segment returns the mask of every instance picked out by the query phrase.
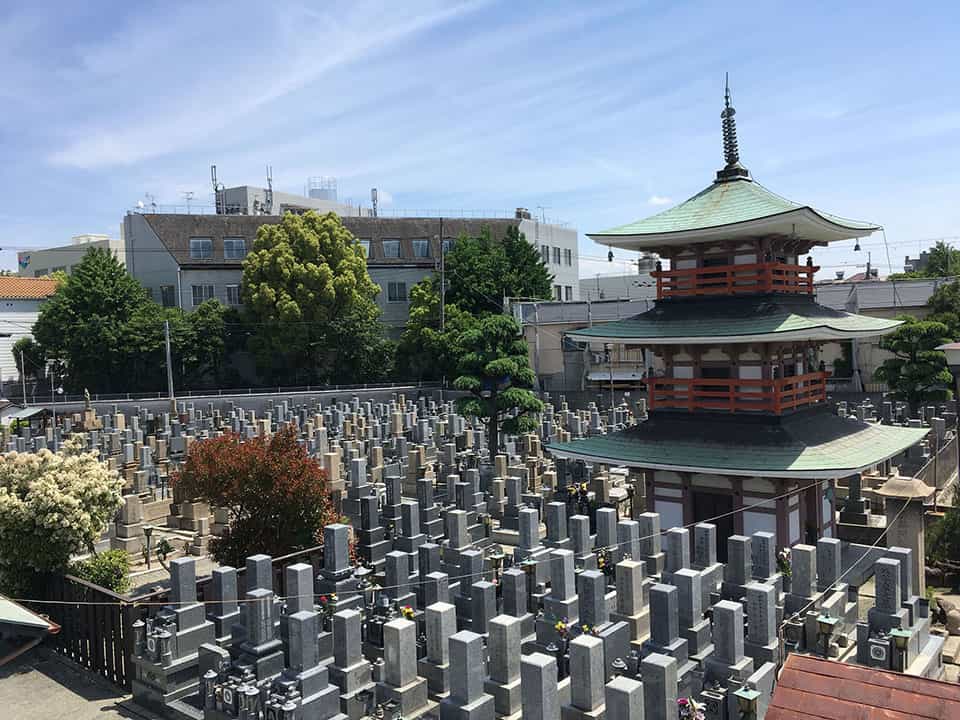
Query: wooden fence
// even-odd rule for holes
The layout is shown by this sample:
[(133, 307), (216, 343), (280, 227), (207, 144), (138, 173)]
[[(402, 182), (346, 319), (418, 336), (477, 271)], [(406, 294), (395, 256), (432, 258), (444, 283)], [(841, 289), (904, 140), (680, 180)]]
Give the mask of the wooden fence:
[[(164, 588), (132, 597), (121, 595), (72, 575), (50, 575), (43, 578), (37, 594), (43, 603), (24, 603), (37, 612), (47, 616), (61, 627), (61, 631), (46, 641), (54, 650), (116, 685), (128, 689), (132, 686), (134, 667), (130, 659), (133, 651), (133, 635), (131, 627), (136, 620), (153, 616), (168, 599), (170, 589)], [(318, 546), (273, 559), (274, 589), (278, 596), (286, 596), (285, 567), (295, 563), (311, 563), (316, 573), (322, 564), (322, 547)], [(197, 580), (197, 599), (203, 601), (209, 592), (211, 578), (207, 576)], [(238, 587), (243, 588), (244, 568), (238, 568)]]

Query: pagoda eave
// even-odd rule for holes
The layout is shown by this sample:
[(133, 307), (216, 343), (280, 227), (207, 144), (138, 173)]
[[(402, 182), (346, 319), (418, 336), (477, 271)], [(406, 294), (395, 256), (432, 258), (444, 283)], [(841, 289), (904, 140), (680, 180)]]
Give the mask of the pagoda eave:
[(801, 207), (790, 211), (728, 224), (652, 233), (630, 233), (627, 226), (620, 231), (587, 234), (597, 243), (620, 249), (638, 251), (669, 247), (680, 247), (713, 241), (734, 241), (775, 236), (800, 239), (812, 246), (850, 239), (865, 237), (880, 229), (879, 226), (846, 225), (828, 218), (811, 207)]
[(756, 416), (696, 418), (676, 416), (654, 417), (634, 428), (616, 433), (549, 445), (545, 448), (554, 456), (619, 467), (751, 477), (833, 479), (864, 471), (896, 456), (921, 440), (929, 430), (925, 428), (911, 428), (877, 425), (839, 417), (819, 408), (782, 418)]
[(608, 343), (631, 345), (716, 345), (720, 343), (756, 343), (809, 341), (814, 342), (840, 341), (881, 336), (893, 331), (902, 321), (897, 321), (889, 327), (881, 330), (873, 329), (860, 331), (838, 330), (827, 328), (808, 329), (792, 331), (748, 334), (729, 334), (710, 336), (676, 336), (672, 337), (656, 336), (645, 337), (628, 334), (605, 333), (599, 332), (589, 334), (572, 332), (567, 333), (566, 337), (575, 342)]

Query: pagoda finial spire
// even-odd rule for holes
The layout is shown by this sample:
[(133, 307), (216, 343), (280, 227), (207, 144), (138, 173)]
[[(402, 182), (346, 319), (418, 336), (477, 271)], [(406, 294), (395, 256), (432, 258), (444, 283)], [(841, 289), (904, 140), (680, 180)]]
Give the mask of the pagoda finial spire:
[(721, 114), (722, 124), (725, 167), (717, 173), (716, 182), (725, 182), (738, 179), (751, 179), (749, 171), (740, 164), (735, 116), (736, 111), (732, 104), (729, 82), (729, 74), (725, 73), (725, 97), (724, 108)]

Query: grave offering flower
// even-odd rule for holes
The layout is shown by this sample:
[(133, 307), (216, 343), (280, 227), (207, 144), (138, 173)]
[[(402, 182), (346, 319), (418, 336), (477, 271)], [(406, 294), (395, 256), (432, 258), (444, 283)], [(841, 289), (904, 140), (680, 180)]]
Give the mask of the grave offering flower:
[(786, 577), (791, 577), (791, 565), (790, 552), (789, 548), (784, 548), (777, 553), (776, 559), (777, 571)]
[(406, 605), (401, 608), (401, 613), (404, 618), (409, 620), (413, 620), (415, 614), (413, 609), (410, 605)]

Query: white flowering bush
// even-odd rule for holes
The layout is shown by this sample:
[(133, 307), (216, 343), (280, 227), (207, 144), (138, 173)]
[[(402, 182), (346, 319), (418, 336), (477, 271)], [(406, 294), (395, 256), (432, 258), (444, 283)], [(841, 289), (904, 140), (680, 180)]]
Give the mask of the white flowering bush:
[(122, 480), (116, 471), (112, 471), (93, 454), (85, 451), (82, 438), (76, 437), (65, 442), (57, 454), (46, 449), (35, 453), (8, 453), (0, 456), (0, 578), (7, 585), (21, 581), (28, 572), (46, 572), (65, 569), (72, 554), (90, 551), (121, 505)]

